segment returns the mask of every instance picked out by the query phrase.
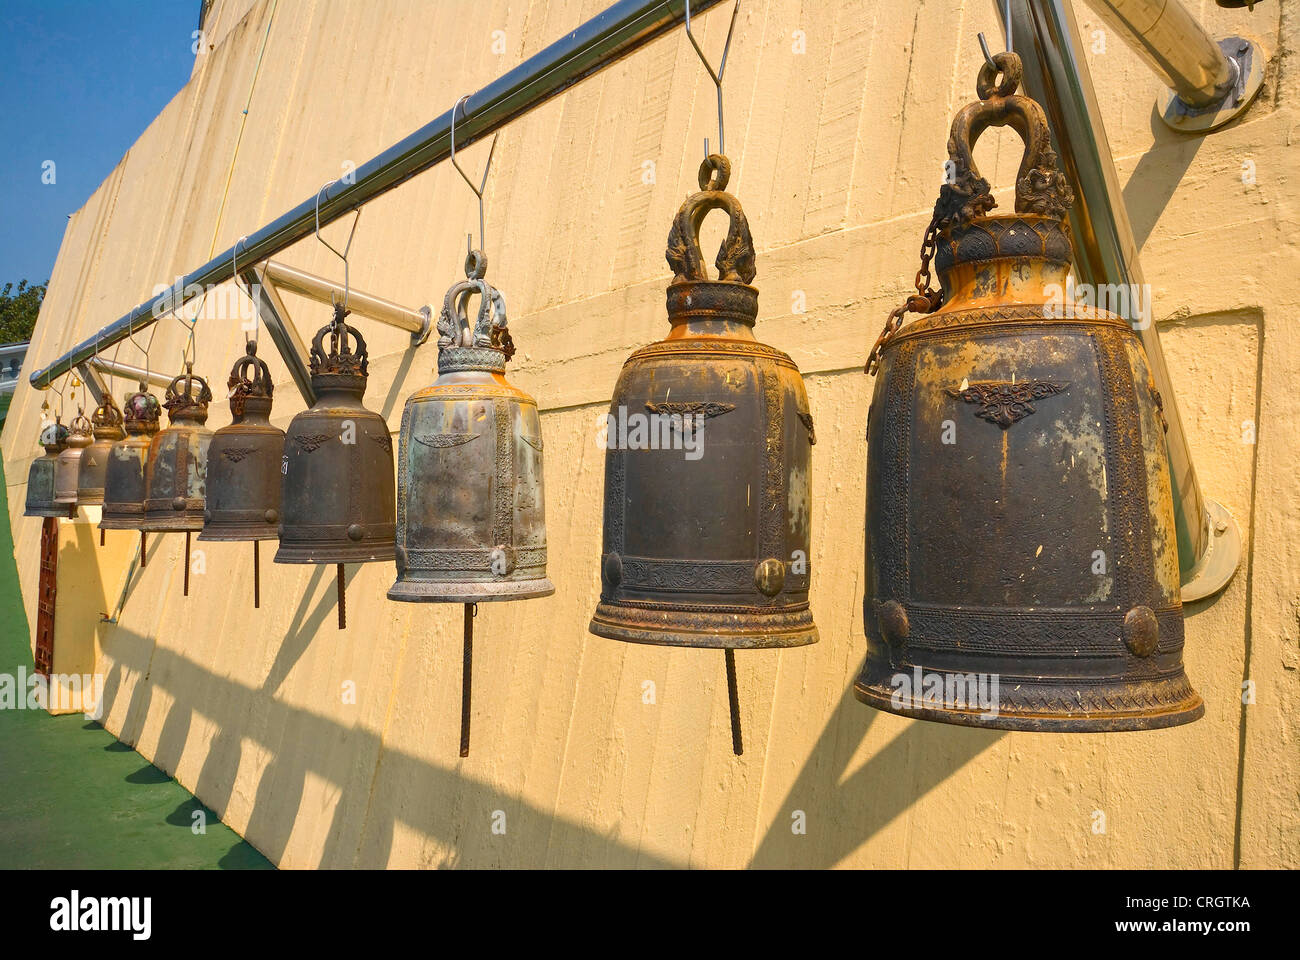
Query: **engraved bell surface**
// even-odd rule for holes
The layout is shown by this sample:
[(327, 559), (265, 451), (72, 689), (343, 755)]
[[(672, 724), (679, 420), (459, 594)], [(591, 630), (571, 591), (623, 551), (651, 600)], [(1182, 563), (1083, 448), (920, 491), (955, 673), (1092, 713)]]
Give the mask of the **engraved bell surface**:
[[(785, 354), (756, 340), (752, 329), (758, 313), (753, 244), (741, 204), (724, 190), (731, 170), (727, 158), (712, 154), (700, 168), (700, 191), (687, 198), (675, 217), (666, 254), (675, 275), (666, 292), (671, 330), (666, 339), (635, 351), (623, 366), (608, 413), (601, 598), (588, 629), (596, 635), (633, 642), (728, 649), (799, 646), (818, 640), (809, 605), (811, 450), (815, 438), (806, 392), (795, 363)], [(715, 208), (727, 212), (731, 222), (717, 259), (718, 281), (707, 280), (697, 234), (705, 216)]]
[(396, 495), (391, 434), (382, 416), (365, 408), (362, 401), (367, 382), (368, 354), (363, 336), (345, 322), (346, 312), (341, 304), (336, 305), (334, 320), (317, 331), (311, 347), (311, 382), (317, 398), (313, 406), (293, 417), (283, 445), (280, 541), (275, 563), (353, 563), (393, 559), (394, 553)]
[(273, 388), (269, 368), (256, 354), (257, 343), (248, 341), (245, 354), (233, 366), (227, 384), (232, 423), (217, 430), (211, 438), (207, 456), (207, 493), (203, 529), (198, 539), (209, 541), (242, 541), (274, 539), (278, 536), (282, 491), (281, 470), (285, 433), (270, 423)]
[[(476, 250), (467, 259), (467, 278), (448, 289), (439, 321), (438, 380), (409, 398), (403, 413), (398, 460), (397, 579), (388, 592), (389, 600), (421, 602), (479, 602), (551, 596), (555, 588), (546, 575), (546, 540), (542, 461), (543, 445), (536, 401), (506, 381), (504, 370), (515, 349), (508, 331), (504, 296), (483, 279), (487, 260)], [(477, 322), (470, 325), (466, 304), (473, 294), (480, 296)]]
[(147, 469), (153, 438), (160, 426), (161, 405), (156, 397), (147, 392), (146, 384), (141, 382), (138, 391), (124, 403), (123, 414), (126, 437), (114, 443), (109, 452), (105, 480), (105, 491), (100, 525), (100, 529), (141, 529), (144, 521), (144, 506), (147, 495)]
[[(978, 101), (958, 112), (948, 144), (953, 180), (943, 186), (923, 252), (917, 295), (892, 315), (868, 365), (877, 374), (868, 427), (865, 620), (868, 652), (854, 694), (872, 707), (910, 717), (998, 729), (1075, 732), (1149, 729), (1191, 722), (1205, 710), (1182, 669), (1183, 623), (1173, 509), (1161, 408), (1140, 338), (1124, 319), (1094, 307), (1060, 301), (1073, 254), (1064, 218), (1074, 196), (1057, 163), (1041, 107), (1015, 92), (1022, 68), (1015, 54), (1001, 54), (997, 71), (981, 69)], [(1012, 214), (990, 215), (994, 198), (971, 158), (974, 141), (988, 126), (1012, 125), (1026, 143)], [(930, 248), (942, 281), (942, 294), (927, 287)], [(906, 309), (927, 315), (900, 327)]]
[(110, 395), (106, 394), (91, 416), (93, 441), (82, 453), (78, 470), (77, 501), (79, 505), (101, 505), (104, 500), (104, 490), (111, 449), (115, 443), (125, 438), (123, 415)]
[(212, 396), (210, 388), (203, 378), (192, 373), (192, 365), (187, 362), (185, 373), (175, 376), (166, 390), (164, 404), (168, 412), (169, 426), (153, 436), (146, 470), (147, 490), (144, 521), (140, 528), (149, 532), (189, 532), (202, 530), (206, 488), (207, 451), (213, 434), (205, 425)]

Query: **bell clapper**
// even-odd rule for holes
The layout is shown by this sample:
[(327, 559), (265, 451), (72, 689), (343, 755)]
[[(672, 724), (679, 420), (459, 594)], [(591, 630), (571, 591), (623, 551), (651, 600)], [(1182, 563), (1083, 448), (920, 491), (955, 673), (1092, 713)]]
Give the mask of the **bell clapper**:
[(728, 689), (733, 748), (733, 753), (737, 756), (743, 755), (743, 748), (738, 690), (735, 663), (735, 650), (727, 647), (724, 651)]
[(187, 597), (189, 593), (190, 563), (191, 533), (186, 530), (185, 539), (184, 583), (183, 591), (183, 595)]
[(142, 530), (140, 532), (140, 568), (143, 569), (147, 566), (146, 543), (146, 532)]
[(102, 529), (100, 529), (99, 534), (99, 546), (102, 547), (105, 545), (105, 531)]
[(460, 757), (464, 758), (469, 756), (472, 673), (473, 618), (477, 615), (477, 603), (465, 603), (464, 608), (464, 641), (463, 656), (461, 722)]
[(254, 574), (254, 609), (260, 608), (260, 564), (259, 541), (254, 539), (253, 544)]
[(344, 577), (345, 565), (341, 562), (337, 564), (337, 578), (336, 585), (338, 605), (338, 628), (341, 630), (346, 628), (346, 616), (345, 581)]

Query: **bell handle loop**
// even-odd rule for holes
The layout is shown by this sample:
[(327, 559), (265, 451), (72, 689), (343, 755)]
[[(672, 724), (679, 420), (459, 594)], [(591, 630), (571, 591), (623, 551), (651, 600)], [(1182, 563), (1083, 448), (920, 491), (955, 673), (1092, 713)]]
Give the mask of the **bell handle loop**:
[[(176, 375), (170, 382), (166, 390), (166, 398), (169, 403), (184, 399), (191, 402), (202, 403), (210, 402), (212, 397), (209, 385), (202, 376), (192, 373), (192, 364), (187, 364), (186, 373)], [(196, 382), (201, 388), (196, 396), (193, 391), (193, 386)], [(177, 391), (177, 385), (183, 382), (185, 386), (183, 391)]]
[(954, 118), (948, 143), (951, 182), (943, 184), (940, 200), (942, 228), (965, 223), (985, 214), (996, 206), (988, 181), (980, 175), (973, 156), (973, 148), (984, 131), (991, 127), (1009, 126), (1018, 133), (1025, 146), (1017, 176), (1015, 210), (1019, 214), (1035, 214), (1062, 219), (1073, 201), (1073, 193), (1058, 165), (1045, 115), (1040, 105), (1032, 99), (1015, 94), (1023, 75), (1021, 59), (1013, 52), (1003, 52), (981, 66), (977, 83), (977, 91), (981, 99), (964, 107)]
[[(256, 356), (257, 344), (254, 339), (247, 342), (245, 355), (237, 359), (232, 367), (228, 383), (228, 388), (233, 396), (235, 391), (241, 388), (243, 394), (271, 397), (273, 390), (269, 369), (265, 361)], [(251, 367), (252, 375), (247, 374)]]
[[(454, 284), (447, 291), (438, 323), (440, 349), (490, 345), (492, 329), (505, 327), (504, 297), (493, 287), (481, 278), (469, 278)], [(480, 294), (480, 301), (477, 319), (471, 331), (467, 310), (469, 297), (476, 293)]]
[(701, 191), (688, 197), (675, 216), (668, 239), (666, 259), (674, 274), (673, 283), (708, 280), (699, 241), (700, 228), (707, 214), (716, 209), (723, 209), (730, 216), (728, 232), (719, 249), (715, 263), (719, 281), (749, 284), (756, 274), (754, 245), (748, 223), (739, 201), (724, 189), (730, 177), (730, 162), (723, 156), (714, 154), (705, 159), (701, 166), (699, 176)]

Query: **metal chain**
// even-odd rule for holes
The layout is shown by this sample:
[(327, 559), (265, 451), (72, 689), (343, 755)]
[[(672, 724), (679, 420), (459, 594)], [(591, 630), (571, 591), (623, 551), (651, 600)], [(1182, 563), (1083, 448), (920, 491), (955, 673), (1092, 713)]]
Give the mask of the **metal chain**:
[(943, 303), (942, 291), (933, 288), (930, 266), (936, 250), (938, 234), (942, 217), (937, 208), (924, 236), (920, 252), (920, 266), (914, 282), (917, 293), (909, 296), (903, 304), (890, 313), (883, 329), (869, 355), (865, 370), (868, 375), (874, 376), (878, 370), (884, 348), (893, 338), (902, 324), (904, 316), (910, 312), (927, 314), (936, 311)]

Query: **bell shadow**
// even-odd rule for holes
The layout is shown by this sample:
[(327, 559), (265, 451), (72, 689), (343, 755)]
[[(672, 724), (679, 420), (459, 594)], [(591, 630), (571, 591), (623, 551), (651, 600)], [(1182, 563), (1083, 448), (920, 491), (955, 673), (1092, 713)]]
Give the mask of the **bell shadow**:
[(275, 659), (262, 686), (264, 692), (274, 695), (303, 654), (326, 617), (335, 607), (330, 604), (328, 593), (321, 598), (308, 616), (308, 609), (313, 595), (319, 588), (327, 566), (317, 564), (314, 568), (303, 591), (301, 599), (276, 654)]
[[(387, 423), (398, 400), (404, 396), (407, 391), (404, 386), (405, 380), (408, 375), (418, 348), (417, 346), (412, 345), (403, 352), (401, 360), (393, 376), (390, 388), (381, 406), (380, 414), (383, 419)], [(436, 329), (432, 332), (436, 334)]]
[[(846, 767), (881, 712), (859, 702), (848, 688), (825, 726), (753, 856), (749, 866), (762, 869), (798, 867), (812, 869), (832, 868), (932, 790), (1003, 737), (1006, 733), (912, 719), (900, 734), (876, 752), (856, 771), (845, 778)], [(835, 828), (816, 832), (815, 837), (793, 834), (787, 814), (794, 809), (819, 809), (822, 818)]]
[(125, 782), (137, 785), (157, 785), (171, 782), (172, 778), (166, 772), (154, 765), (148, 764), (129, 774), (124, 778)]

